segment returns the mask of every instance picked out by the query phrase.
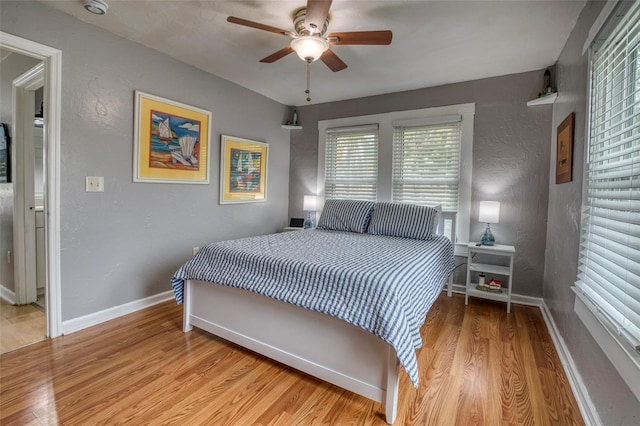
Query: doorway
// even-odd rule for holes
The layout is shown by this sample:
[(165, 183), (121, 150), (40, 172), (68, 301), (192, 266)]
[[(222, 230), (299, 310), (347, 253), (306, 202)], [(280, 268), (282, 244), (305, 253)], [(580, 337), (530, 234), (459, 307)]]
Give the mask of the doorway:
[[(43, 125), (42, 129), (44, 150), (42, 199), (44, 243), (44, 302), (46, 313), (46, 336), (56, 337), (62, 334), (60, 283), (60, 180), (59, 173), (61, 89), (61, 51), (53, 48), (0, 31), (0, 49), (30, 57), (42, 62), (41, 74), (43, 90)], [(29, 195), (16, 184), (15, 197), (23, 197), (13, 203), (18, 211), (13, 214), (22, 227), (14, 230), (14, 240), (22, 238), (31, 228), (24, 225), (31, 220), (31, 215), (25, 214), (25, 210), (36, 209), (35, 200), (28, 199)], [(35, 215), (33, 215), (34, 229), (33, 239), (29, 238), (16, 246), (12, 257), (16, 262), (15, 273), (29, 275), (27, 268), (19, 267), (18, 263), (26, 266), (27, 244), (35, 243)], [(16, 81), (16, 95), (14, 101), (23, 101), (25, 106), (30, 104), (22, 98), (32, 96), (38, 87), (36, 79), (25, 75), (23, 80)], [(30, 131), (35, 134), (33, 116), (20, 123), (14, 123), (16, 127), (23, 126), (18, 133), (14, 131), (17, 145), (23, 141), (19, 139)], [(33, 158), (36, 151), (26, 149), (24, 154)], [(32, 279), (35, 281), (35, 267)], [(30, 119), (30, 128), (26, 123)], [(15, 146), (24, 148), (24, 144)], [(18, 159), (13, 155), (13, 162)], [(18, 171), (14, 169), (12, 176)]]
[[(43, 105), (44, 64), (36, 59), (18, 53), (3, 51), (0, 61), (0, 82), (4, 96), (0, 115), (4, 132), (1, 182), (2, 188), (1, 205), (1, 233), (0, 244), (7, 253), (6, 263), (0, 262), (0, 281), (5, 291), (0, 318), (0, 353), (4, 353), (42, 340), (46, 338), (45, 294), (46, 290), (44, 269), (45, 261), (43, 246), (44, 223), (43, 168), (43, 119), (40, 113)], [(16, 213), (26, 216), (19, 218)], [(9, 273), (13, 268), (13, 277)]]

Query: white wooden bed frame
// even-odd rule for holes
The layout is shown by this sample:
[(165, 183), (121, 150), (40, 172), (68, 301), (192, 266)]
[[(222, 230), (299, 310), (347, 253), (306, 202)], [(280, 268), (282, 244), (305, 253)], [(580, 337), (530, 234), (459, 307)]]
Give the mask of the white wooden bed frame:
[[(387, 423), (392, 424), (396, 418), (399, 387), (399, 364), (394, 348), (376, 336), (342, 320), (323, 314), (243, 290), (201, 281), (185, 281), (184, 293), (183, 332), (191, 331), (194, 326), (280, 362), (365, 397), (384, 404)], [(444, 220), (451, 220), (451, 235), (455, 235), (455, 214), (443, 213), (438, 230), (442, 233)], [(447, 295), (451, 296), (452, 280), (450, 276)]]

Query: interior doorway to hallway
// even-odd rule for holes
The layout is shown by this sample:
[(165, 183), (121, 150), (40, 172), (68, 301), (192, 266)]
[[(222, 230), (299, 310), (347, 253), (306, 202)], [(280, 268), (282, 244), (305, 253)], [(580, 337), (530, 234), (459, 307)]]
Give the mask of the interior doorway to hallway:
[[(62, 333), (60, 290), (60, 178), (59, 174), (61, 87), (61, 51), (57, 49), (0, 31), (0, 52), (6, 51), (30, 57), (42, 62), (39, 86), (36, 75), (26, 76), (15, 83), (16, 95), (14, 101), (29, 105), (28, 98), (38, 87), (43, 87), (43, 167), (42, 209), (45, 259), (42, 276), (44, 280), (44, 303), (46, 314), (46, 336), (57, 337)], [(15, 246), (13, 253), (7, 254), (0, 251), (0, 259), (8, 258), (15, 261), (14, 280), (16, 284), (13, 295), (16, 300), (25, 296), (23, 303), (29, 303), (31, 298), (37, 301), (37, 289), (23, 284), (31, 278), (36, 279), (36, 272), (17, 265), (31, 265), (26, 261), (27, 253), (32, 253), (27, 246), (32, 244), (35, 251), (35, 237), (24, 238), (25, 234), (35, 228), (35, 213), (36, 209), (35, 196), (31, 200), (26, 192), (16, 187), (35, 177), (23, 171), (23, 176), (16, 175), (17, 166), (11, 176), (15, 178), (14, 216), (24, 231), (14, 226), (13, 239), (18, 242)], [(22, 130), (15, 133), (17, 146), (25, 146), (22, 139), (30, 132), (35, 133), (33, 115), (21, 123), (16, 122), (12, 125)], [(23, 157), (12, 155), (12, 160), (16, 161), (20, 158), (35, 161), (35, 151), (26, 149)], [(0, 296), (6, 300), (10, 293), (0, 286)], [(34, 228), (27, 226), (33, 216)], [(25, 214), (32, 209), (34, 214)]]

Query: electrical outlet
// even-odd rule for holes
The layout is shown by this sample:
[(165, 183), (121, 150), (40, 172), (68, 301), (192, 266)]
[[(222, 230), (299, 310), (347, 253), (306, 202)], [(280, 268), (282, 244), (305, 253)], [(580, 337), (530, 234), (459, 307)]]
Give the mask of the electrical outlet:
[(196, 256), (198, 253), (200, 249), (200, 247), (194, 247), (192, 250), (192, 256)]
[(12, 251), (8, 250), (10, 251), (7, 251), (7, 263), (10, 264), (11, 264), (12, 256)]
[(85, 187), (86, 192), (104, 192), (104, 177), (100, 176), (86, 176), (86, 189)]

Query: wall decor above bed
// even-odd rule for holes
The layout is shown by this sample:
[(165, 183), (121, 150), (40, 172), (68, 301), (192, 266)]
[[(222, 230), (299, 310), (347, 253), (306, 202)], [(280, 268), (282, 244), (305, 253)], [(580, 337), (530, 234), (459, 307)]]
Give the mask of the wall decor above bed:
[(268, 144), (261, 142), (225, 135), (221, 135), (220, 204), (259, 202), (266, 201), (267, 175)]
[(156, 96), (137, 91), (135, 91), (135, 117), (134, 182), (179, 183), (209, 184), (209, 157), (211, 112)]

